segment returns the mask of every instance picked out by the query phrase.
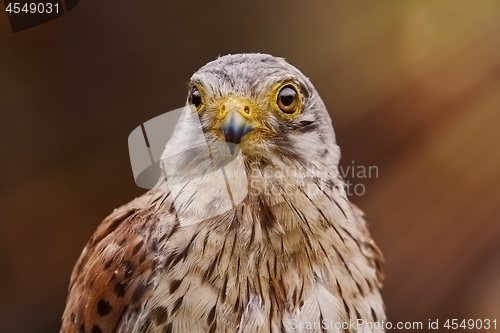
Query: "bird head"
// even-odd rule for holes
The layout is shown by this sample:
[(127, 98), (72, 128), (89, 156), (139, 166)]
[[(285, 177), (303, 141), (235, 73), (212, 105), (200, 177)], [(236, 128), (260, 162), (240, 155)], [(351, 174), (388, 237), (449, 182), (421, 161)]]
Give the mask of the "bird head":
[(207, 142), (217, 142), (224, 141), (239, 146), (247, 164), (254, 162), (271, 163), (278, 157), (289, 162), (302, 164), (322, 160), (326, 163), (337, 165), (339, 157), (339, 152), (328, 112), (318, 93), (306, 76), (283, 59), (264, 54), (238, 54), (223, 56), (205, 65), (191, 77), (187, 101), (198, 113)]

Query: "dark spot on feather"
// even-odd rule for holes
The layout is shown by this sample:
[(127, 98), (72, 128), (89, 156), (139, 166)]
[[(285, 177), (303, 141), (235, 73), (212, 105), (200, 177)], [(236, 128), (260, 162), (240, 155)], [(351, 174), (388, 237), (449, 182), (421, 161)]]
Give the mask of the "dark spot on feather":
[(119, 282), (115, 284), (114, 289), (114, 293), (119, 297), (123, 297), (125, 296), (126, 288), (125, 284)]
[(110, 260), (106, 261), (103, 267), (105, 270), (109, 269), (113, 261), (112, 257)]
[(255, 228), (256, 224), (254, 223), (252, 223), (252, 227), (250, 239), (249, 244), (250, 245), (252, 244), (255, 238)]
[(70, 316), (72, 322), (75, 323), (76, 321), (76, 316), (74, 312), (72, 312)]
[[(336, 253), (338, 258), (340, 259), (347, 271), (350, 275), (353, 278), (352, 273), (345, 260), (341, 254), (336, 247), (333, 247)], [(353, 279), (354, 281), (354, 278)]]
[(374, 293), (375, 288), (373, 284), (370, 280), (366, 280), (366, 282), (367, 282), (371, 293)]
[(240, 259), (238, 256), (238, 260), (236, 272), (236, 279), (234, 280), (239, 281), (240, 269)]
[(199, 233), (198, 231), (197, 233), (195, 233), (189, 242), (185, 250), (185, 254), (187, 254), (192, 246)]
[(237, 232), (234, 232), (234, 236), (232, 245), (230, 253), (230, 257), (233, 257), (237, 242)]
[(109, 314), (112, 310), (112, 305), (111, 307), (110, 303), (103, 299), (100, 299), (97, 304), (97, 313), (101, 316), (105, 316)]
[(318, 124), (314, 123), (314, 121), (302, 121), (299, 123), (303, 126), (299, 128), (299, 131), (302, 133), (306, 133), (310, 132), (315, 131), (318, 129)]
[[(257, 280), (260, 294), (263, 294), (261, 280), (259, 277)], [(258, 268), (257, 271), (259, 270)]]
[(247, 276), (246, 283), (246, 297), (249, 301), (250, 299), (250, 282), (248, 277)]
[(170, 267), (172, 266), (172, 262), (175, 256), (174, 252), (173, 254), (172, 252), (165, 260), (165, 267)]
[[(302, 283), (300, 292), (299, 293), (298, 299), (299, 297), (299, 299), (302, 298), (304, 289), (304, 283)], [(303, 302), (302, 303), (303, 305)]]
[(170, 285), (170, 292), (171, 294), (175, 292), (178, 289), (182, 282), (182, 280), (173, 280)]
[(346, 311), (347, 316), (349, 319), (350, 315), (350, 310), (345, 300), (345, 299), (342, 298), (344, 307)]
[(378, 322), (378, 318), (373, 308), (371, 308), (372, 318), (373, 318), (373, 322)]
[(211, 264), (208, 270), (204, 274), (204, 278), (205, 280), (209, 280), (212, 275), (213, 272), (215, 268), (217, 262), (218, 261), (214, 259)]
[(322, 251), (326, 258), (330, 257), (329, 256), (325, 249), (324, 248), (321, 242), (318, 242), (319, 245)]
[(340, 210), (343, 214), (346, 220), (348, 220), (348, 219), (346, 214), (338, 202), (334, 199), (333, 200), (336, 205)]
[(169, 323), (166, 327), (165, 333), (172, 333), (172, 323)]
[[(340, 298), (343, 299), (343, 292), (341, 286), (339, 284), (338, 280), (335, 280), (337, 288), (339, 292)], [(345, 304), (345, 301), (344, 302)]]
[(358, 289), (360, 294), (362, 295), (360, 296), (364, 296), (364, 293), (359, 283), (356, 281), (356, 285)]
[(138, 253), (138, 252), (141, 248), (142, 247), (144, 242), (143, 241), (142, 239), (138, 244), (135, 245), (132, 252), (132, 256)]
[(123, 238), (118, 244), (120, 247), (124, 246), (127, 240), (127, 238)]
[(134, 291), (131, 299), (132, 303), (137, 303), (143, 296), (145, 292), (149, 289), (150, 285), (145, 284), (141, 282), (138, 285)]
[(172, 309), (172, 314), (175, 314), (181, 305), (183, 301), (183, 296), (180, 297), (180, 298), (176, 300)]
[(241, 307), (239, 299), (239, 296), (237, 296), (237, 298), (234, 304), (233, 312), (238, 312), (238, 309), (239, 311)]
[(85, 333), (85, 327), (84, 323), (82, 323), (79, 328), (79, 333)]
[(141, 255), (139, 259), (139, 263), (141, 264), (144, 263), (144, 262), (147, 257), (147, 253), (145, 250)]
[(156, 325), (160, 325), (166, 322), (166, 321), (168, 317), (168, 312), (167, 308), (163, 307), (157, 307), (152, 311), (152, 315)]
[(163, 234), (158, 240), (158, 243), (161, 244), (165, 243), (165, 241), (167, 238), (167, 234)]
[(340, 233), (334, 225), (333, 228), (333, 229), (337, 234), (341, 240), (343, 244), (344, 243), (345, 245), (345, 240), (344, 238)]
[(168, 266), (170, 267), (176, 265), (180, 260), (184, 258), (183, 253), (183, 252), (181, 253), (177, 253), (179, 254), (172, 253), (166, 261), (167, 265)]
[(214, 333), (216, 330), (217, 326), (215, 320), (210, 327), (209, 329), (209, 333)]
[(226, 238), (224, 238), (223, 244), (221, 250), (219, 250), (219, 252), (217, 256), (217, 262), (220, 263), (223, 255), (225, 252), (225, 248), (227, 240), (227, 236)]
[(133, 264), (129, 261), (124, 261), (123, 264), (125, 274), (125, 278), (129, 278), (133, 275), (135, 268)]
[(272, 164), (271, 163), (269, 160), (270, 159), (265, 158), (261, 158), (258, 162), (260, 165), (260, 166), (264, 168)]
[(156, 239), (152, 239), (154, 240), (152, 241), (150, 246), (151, 252), (157, 252), (158, 248), (158, 243)]
[(215, 317), (216, 309), (216, 305), (214, 305), (210, 311), (207, 318), (207, 323), (210, 325), (214, 321)]
[(208, 241), (209, 233), (206, 233), (203, 243), (203, 247), (202, 252), (204, 255), (206, 248), (206, 246)]
[(102, 331), (100, 327), (96, 325), (94, 325), (91, 330), (91, 333), (102, 333)]
[[(274, 260), (274, 277), (277, 277), (278, 276), (277, 269), (278, 271), (278, 266), (277, 257), (275, 257)], [(283, 239), (281, 243), (282, 253), (285, 253), (284, 248), (283, 241)]]

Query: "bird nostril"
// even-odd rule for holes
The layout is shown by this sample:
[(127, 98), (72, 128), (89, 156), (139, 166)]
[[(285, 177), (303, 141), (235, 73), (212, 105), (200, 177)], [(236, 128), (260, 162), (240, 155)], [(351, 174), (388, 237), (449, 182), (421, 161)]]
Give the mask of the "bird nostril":
[(244, 112), (247, 114), (251, 113), (250, 112), (250, 110), (249, 106), (245, 106), (244, 108)]

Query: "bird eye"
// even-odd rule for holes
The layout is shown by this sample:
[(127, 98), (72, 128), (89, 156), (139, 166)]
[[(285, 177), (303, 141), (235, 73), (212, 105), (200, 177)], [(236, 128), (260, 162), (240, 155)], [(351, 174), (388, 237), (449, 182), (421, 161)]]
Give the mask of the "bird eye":
[(295, 88), (291, 85), (287, 85), (281, 89), (278, 95), (277, 100), (277, 104), (282, 112), (290, 114), (295, 112), (298, 102), (298, 94)]
[(194, 87), (191, 92), (189, 98), (189, 104), (190, 104), (194, 105), (198, 110), (202, 104), (203, 104), (201, 94), (199, 90), (195, 87)]

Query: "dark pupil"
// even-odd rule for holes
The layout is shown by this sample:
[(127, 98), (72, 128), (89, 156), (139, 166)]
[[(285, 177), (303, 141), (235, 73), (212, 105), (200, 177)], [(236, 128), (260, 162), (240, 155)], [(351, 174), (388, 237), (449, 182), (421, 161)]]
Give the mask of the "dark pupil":
[(295, 96), (295, 92), (293, 89), (289, 88), (284, 88), (280, 94), (280, 99), (281, 103), (285, 106), (289, 106), (293, 103)]
[(191, 102), (195, 107), (199, 107), (201, 104), (202, 103), (201, 96), (200, 92), (198, 90), (194, 90), (191, 94)]

